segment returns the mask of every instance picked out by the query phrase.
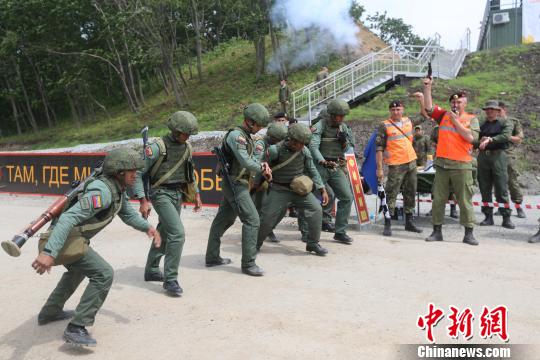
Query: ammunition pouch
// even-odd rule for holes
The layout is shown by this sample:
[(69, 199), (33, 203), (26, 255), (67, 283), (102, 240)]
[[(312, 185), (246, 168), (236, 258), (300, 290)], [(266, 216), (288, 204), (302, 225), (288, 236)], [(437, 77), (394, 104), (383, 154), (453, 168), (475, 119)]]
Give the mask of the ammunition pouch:
[[(82, 236), (82, 235), (79, 231), (75, 230), (70, 232), (62, 248), (55, 259), (55, 265), (61, 265), (70, 264), (79, 260), (85, 255), (89, 248), (89, 240)], [(40, 235), (38, 246), (39, 253), (41, 253), (45, 247), (49, 239), (52, 230), (48, 230)]]
[(181, 191), (183, 195), (183, 201), (189, 203), (195, 203), (196, 201), (196, 197), (197, 193), (196, 188), (196, 183), (194, 182), (190, 182), (192, 183), (188, 183), (182, 184)]
[(310, 193), (313, 189), (313, 182), (308, 176), (304, 175), (301, 175), (296, 177), (291, 181), (290, 185), (290, 189), (295, 193), (301, 196), (305, 196)]

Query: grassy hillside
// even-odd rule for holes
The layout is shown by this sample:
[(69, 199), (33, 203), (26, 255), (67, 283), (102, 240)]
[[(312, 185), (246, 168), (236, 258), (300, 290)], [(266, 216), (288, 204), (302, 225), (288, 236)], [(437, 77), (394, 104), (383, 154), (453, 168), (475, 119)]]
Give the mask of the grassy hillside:
[[(200, 83), (196, 78), (189, 80), (187, 88), (190, 103), (188, 107), (181, 109), (177, 108), (172, 97), (162, 92), (147, 97), (146, 102), (147, 106), (138, 114), (132, 113), (124, 106), (109, 110), (112, 118), (103, 117), (96, 122), (85, 124), (80, 128), (76, 128), (73, 122), (68, 119), (61, 125), (51, 129), (46, 129), (34, 134), (27, 134), (20, 136), (5, 137), (0, 139), (0, 148), (23, 149), (44, 149), (54, 147), (65, 147), (85, 143), (104, 142), (139, 137), (140, 128), (147, 123), (150, 127), (151, 136), (157, 136), (166, 132), (165, 122), (169, 114), (178, 110), (192, 111), (198, 118), (201, 130), (222, 130), (238, 120), (244, 106), (252, 102), (259, 102), (267, 106), (271, 112), (278, 111), (278, 98), (279, 81), (276, 75), (270, 74), (255, 82), (254, 46), (250, 41), (236, 40), (221, 45), (213, 51), (206, 54), (203, 59), (204, 79)], [(296, 72), (289, 76), (289, 86), (294, 90), (314, 80), (319, 67), (314, 67)], [(344, 64), (338, 59), (334, 59), (328, 65), (330, 71), (340, 68)], [(266, 53), (272, 52), (269, 47)]]
[[(458, 78), (450, 81), (437, 80), (434, 89), (434, 98), (438, 104), (447, 104), (447, 97), (454, 89), (468, 90), (470, 110), (479, 111), (486, 100), (493, 98), (506, 100), (511, 106), (511, 110), (522, 119), (526, 128), (528, 144), (535, 145), (540, 141), (536, 135), (539, 126), (540, 100), (538, 89), (540, 82), (540, 45), (510, 47), (499, 50), (474, 53), (468, 56)], [(187, 88), (190, 104), (185, 110), (193, 112), (198, 118), (202, 130), (221, 130), (238, 121), (244, 105), (253, 102), (262, 102), (273, 112), (277, 110), (278, 78), (274, 75), (267, 75), (256, 83), (254, 75), (254, 47), (249, 41), (236, 40), (222, 45), (204, 56), (204, 78), (202, 84), (196, 79), (189, 80)], [(86, 124), (77, 129), (69, 119), (55, 128), (44, 130), (36, 134), (0, 138), (0, 149), (40, 149), (69, 146), (85, 143), (104, 142), (139, 137), (139, 129), (145, 124), (150, 125), (152, 137), (167, 132), (164, 124), (168, 115), (177, 110), (172, 98), (162, 92), (147, 97), (147, 106), (138, 114), (133, 114), (122, 106), (109, 110), (111, 118), (103, 117), (96, 122)], [(416, 105), (407, 95), (422, 89), (420, 80), (413, 80), (402, 86), (397, 86), (385, 93), (381, 93), (368, 102), (354, 108), (349, 119), (364, 121), (382, 120), (388, 116), (387, 105), (391, 99), (400, 98), (406, 101), (408, 113), (417, 112)], [(289, 84), (292, 89), (300, 88), (314, 79), (319, 67), (315, 66), (289, 75)], [(343, 65), (338, 58), (328, 64), (331, 71)]]

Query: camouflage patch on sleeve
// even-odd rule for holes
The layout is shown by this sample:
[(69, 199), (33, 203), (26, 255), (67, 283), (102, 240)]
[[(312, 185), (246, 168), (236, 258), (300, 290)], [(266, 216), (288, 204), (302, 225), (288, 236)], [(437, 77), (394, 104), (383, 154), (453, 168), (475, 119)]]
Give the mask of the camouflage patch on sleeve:
[(89, 197), (82, 197), (79, 201), (81, 208), (81, 209), (86, 210), (90, 209), (90, 202), (88, 198)]

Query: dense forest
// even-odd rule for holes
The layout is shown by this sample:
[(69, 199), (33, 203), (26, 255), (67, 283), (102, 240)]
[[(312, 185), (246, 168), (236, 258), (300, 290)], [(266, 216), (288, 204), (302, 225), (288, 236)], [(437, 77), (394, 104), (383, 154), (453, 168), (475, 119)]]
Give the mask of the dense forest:
[[(147, 95), (163, 90), (180, 107), (189, 106), (190, 98), (185, 85), (191, 80), (203, 82), (205, 75), (201, 59), (203, 54), (210, 51), (220, 44), (234, 38), (249, 40), (255, 48), (254, 73), (249, 75), (257, 79), (270, 70), (279, 78), (286, 78), (289, 72), (294, 70), (288, 57), (293, 50), (289, 47), (285, 55), (281, 42), (289, 41), (291, 20), (278, 11), (283, 4), (273, 0), (0, 0), (0, 121), (0, 135), (21, 134), (53, 127), (58, 123), (68, 121), (77, 126), (94, 120), (97, 115), (109, 116), (110, 107), (124, 103), (131, 112), (138, 112), (144, 107)], [(413, 34), (410, 27), (398, 19), (389, 18), (384, 14), (375, 14), (365, 19), (387, 43), (423, 41)], [(296, 36), (295, 43), (308, 43), (325, 33), (315, 25), (302, 28), (300, 37)], [(365, 9), (355, 1), (350, 0), (348, 14), (352, 21), (360, 21)], [(267, 48), (272, 49), (272, 59), (268, 60)]]

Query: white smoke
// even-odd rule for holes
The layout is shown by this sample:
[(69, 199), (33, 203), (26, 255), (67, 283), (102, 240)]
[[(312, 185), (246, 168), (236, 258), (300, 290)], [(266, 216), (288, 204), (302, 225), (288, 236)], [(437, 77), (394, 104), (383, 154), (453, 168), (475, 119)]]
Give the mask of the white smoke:
[(272, 10), (272, 22), (277, 26), (285, 26), (284, 31), (287, 38), (281, 40), (280, 48), (270, 61), (268, 67), (270, 72), (279, 72), (279, 53), (289, 70), (314, 64), (325, 65), (331, 56), (344, 50), (347, 46), (355, 48), (361, 45), (357, 34), (359, 29), (349, 14), (349, 10), (352, 4), (352, 0), (278, 0)]

